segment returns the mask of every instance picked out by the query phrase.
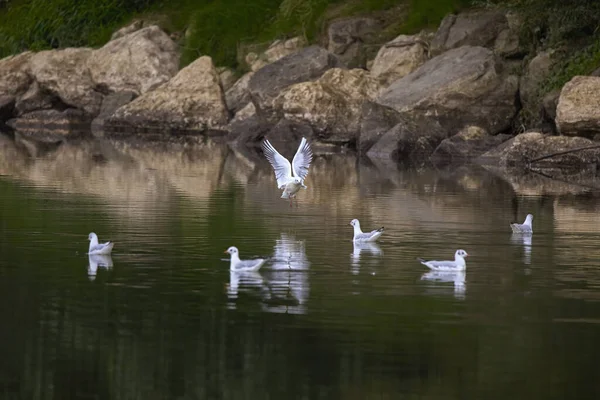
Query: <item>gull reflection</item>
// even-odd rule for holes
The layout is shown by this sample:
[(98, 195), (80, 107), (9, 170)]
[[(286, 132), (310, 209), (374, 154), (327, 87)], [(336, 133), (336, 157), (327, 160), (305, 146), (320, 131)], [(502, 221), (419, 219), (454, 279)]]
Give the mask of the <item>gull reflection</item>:
[(381, 256), (383, 253), (379, 245), (374, 242), (353, 242), (353, 252), (351, 256), (352, 273), (355, 275), (359, 274), (361, 255), (364, 254), (368, 254), (376, 256)]
[(113, 263), (112, 259), (110, 255), (88, 255), (88, 276), (91, 281), (95, 280), (98, 268), (99, 267), (105, 268), (109, 270), (113, 267)]
[(523, 262), (526, 264), (530, 265), (531, 263), (532, 238), (532, 233), (513, 233), (511, 236), (511, 242), (515, 244), (522, 244), (524, 249)]
[(452, 282), (454, 285), (454, 296), (458, 299), (464, 299), (466, 291), (466, 271), (431, 271), (422, 275), (421, 280), (425, 280), (433, 282)]
[(230, 302), (229, 307), (231, 310), (236, 308), (235, 300), (238, 298), (238, 294), (240, 290), (250, 293), (258, 292), (258, 297), (264, 298), (265, 294), (263, 293), (268, 293), (268, 287), (266, 282), (262, 275), (257, 271), (230, 271), (230, 281), (227, 290), (227, 295)]
[(306, 304), (309, 294), (309, 287), (308, 272), (310, 265), (306, 255), (304, 241), (297, 240), (292, 236), (282, 233), (274, 247), (273, 262), (271, 267), (272, 271), (267, 272), (267, 277), (269, 290), (268, 295), (264, 299), (264, 310), (270, 312), (300, 314), (306, 313)]
[(230, 280), (227, 292), (230, 303), (230, 308), (235, 308), (235, 302), (239, 292), (254, 294), (261, 299), (263, 310), (267, 312), (301, 314), (306, 313), (306, 304), (309, 294), (308, 270), (310, 265), (306, 256), (304, 241), (300, 241), (286, 234), (281, 234), (274, 247), (274, 254), (270, 259), (270, 263), (259, 272), (230, 272)]

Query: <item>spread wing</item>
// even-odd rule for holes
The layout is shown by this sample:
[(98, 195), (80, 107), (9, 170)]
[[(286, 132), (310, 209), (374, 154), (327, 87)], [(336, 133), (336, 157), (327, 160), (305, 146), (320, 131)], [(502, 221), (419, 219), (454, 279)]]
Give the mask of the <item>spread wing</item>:
[(278, 187), (282, 189), (282, 186), (288, 183), (288, 181), (292, 179), (292, 168), (290, 162), (278, 152), (271, 144), (268, 140), (265, 140), (262, 145), (265, 156), (272, 166), (275, 172)]
[(312, 151), (309, 144), (305, 138), (303, 137), (300, 144), (298, 149), (292, 161), (292, 164), (294, 175), (304, 180), (308, 173), (308, 169), (312, 160)]

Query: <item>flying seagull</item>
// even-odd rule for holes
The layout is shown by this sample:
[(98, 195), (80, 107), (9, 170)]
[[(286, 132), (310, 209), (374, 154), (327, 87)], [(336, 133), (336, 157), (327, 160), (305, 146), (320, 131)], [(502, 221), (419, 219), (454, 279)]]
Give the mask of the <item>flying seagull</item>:
[(308, 173), (308, 169), (312, 160), (312, 151), (305, 137), (303, 137), (291, 163), (276, 150), (268, 140), (265, 140), (262, 145), (264, 153), (274, 170), (278, 188), (283, 190), (281, 198), (290, 199), (290, 206), (292, 206), (292, 199), (296, 197), (296, 193), (302, 188), (308, 188), (304, 184), (304, 180)]

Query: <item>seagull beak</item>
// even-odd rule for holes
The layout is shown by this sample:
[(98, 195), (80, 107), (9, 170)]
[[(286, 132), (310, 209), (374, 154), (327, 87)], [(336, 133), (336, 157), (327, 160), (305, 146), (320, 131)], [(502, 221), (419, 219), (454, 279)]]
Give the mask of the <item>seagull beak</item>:
[(228, 253), (227, 249), (226, 251), (225, 249), (224, 253)]
[(469, 254), (467, 253), (465, 253), (465, 257), (469, 256)]

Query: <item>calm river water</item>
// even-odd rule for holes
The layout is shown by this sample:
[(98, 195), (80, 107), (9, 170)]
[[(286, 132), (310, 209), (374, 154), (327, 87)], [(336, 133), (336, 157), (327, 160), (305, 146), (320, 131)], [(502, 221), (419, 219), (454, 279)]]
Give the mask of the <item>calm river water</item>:
[[(599, 194), (583, 187), (532, 177), (508, 181), (477, 167), (442, 170), (401, 170), (388, 166), (368, 165), (351, 155), (322, 155), (315, 157), (297, 208), (282, 200), (267, 160), (212, 143), (198, 148), (145, 147), (97, 142), (69, 144), (40, 152), (35, 160), (6, 137), (0, 137), (0, 397), (6, 399), (594, 399), (600, 398), (598, 363), (600, 356), (600, 210)], [(466, 274), (432, 275), (415, 258), (451, 259), (459, 247), (469, 252)], [(243, 258), (266, 256), (273, 257), (259, 274), (232, 275), (224, 249), (237, 245)], [(387, 228), (378, 245), (353, 247), (350, 220), (357, 217), (365, 229)], [(116, 243), (112, 257), (87, 257), (87, 236), (90, 231)], [(530, 238), (511, 235), (509, 222), (522, 221), (527, 213), (534, 214), (534, 235)]]

